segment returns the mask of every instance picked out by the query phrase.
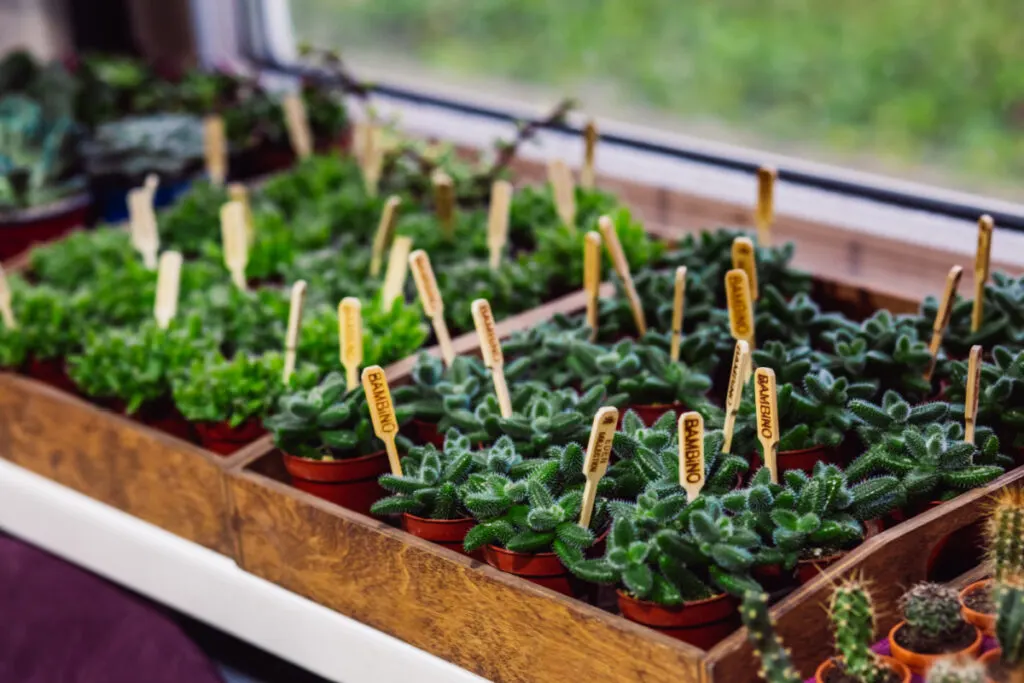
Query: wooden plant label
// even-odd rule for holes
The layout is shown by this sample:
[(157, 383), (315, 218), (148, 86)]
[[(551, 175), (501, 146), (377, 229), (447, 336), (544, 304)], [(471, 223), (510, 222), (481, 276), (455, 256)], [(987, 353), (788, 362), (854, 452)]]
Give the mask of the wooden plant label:
[(771, 246), (772, 242), (771, 230), (774, 219), (774, 189), (777, 177), (777, 171), (773, 168), (766, 166), (759, 168), (757, 173), (758, 185), (757, 204), (755, 212), (755, 220), (759, 243), (764, 247)]
[(245, 224), (245, 207), (238, 201), (229, 201), (221, 207), (221, 220), (222, 240), (225, 262), (227, 268), (231, 274), (233, 282), (243, 291), (247, 289), (246, 274), (246, 268), (248, 260), (248, 242)]
[(382, 304), (388, 310), (392, 309), (394, 301), (402, 296), (407, 276), (409, 256), (413, 242), (412, 238), (405, 236), (399, 236), (394, 238), (391, 248), (382, 291)]
[(751, 297), (755, 302), (759, 297), (759, 293), (756, 262), (756, 254), (752, 240), (746, 237), (739, 237), (734, 240), (732, 247), (732, 265), (734, 269), (740, 269), (746, 272), (748, 279), (751, 292)]
[(205, 165), (207, 174), (211, 183), (216, 186), (223, 186), (227, 176), (228, 160), (225, 127), (223, 118), (217, 114), (204, 117), (203, 126), (204, 149)]
[(988, 215), (983, 215), (978, 221), (978, 239), (975, 264), (974, 283), (974, 298), (971, 327), (973, 332), (978, 332), (982, 324), (984, 308), (984, 288), (989, 276), (991, 244), (994, 225), (993, 219)]
[(599, 310), (599, 293), (601, 281), (601, 250), (602, 240), (600, 234), (594, 231), (590, 231), (585, 235), (584, 248), (584, 289), (587, 295), (586, 314), (587, 323), (591, 330), (591, 341), (596, 340), (599, 326), (598, 314)]
[(297, 157), (301, 159), (309, 157), (313, 152), (312, 138), (305, 104), (300, 93), (288, 93), (283, 100), (283, 105), (287, 130), (292, 148)]
[(587, 189), (593, 189), (595, 185), (595, 180), (596, 176), (595, 167), (596, 146), (599, 138), (599, 134), (595, 121), (592, 119), (587, 122), (583, 132), (584, 142), (584, 156), (583, 165), (580, 174), (580, 187)]
[(144, 187), (149, 194), (151, 203), (154, 201), (155, 195), (159, 187), (160, 181), (159, 176), (155, 173), (148, 173), (144, 180)]
[(176, 251), (164, 251), (159, 259), (156, 294), (154, 308), (154, 317), (160, 329), (166, 329), (175, 316), (178, 305), (180, 285), (180, 276), (183, 259), (181, 254)]
[(502, 347), (496, 329), (491, 307), (486, 299), (478, 299), (472, 302), (472, 314), (476, 330), (480, 340), (481, 351), (485, 366), (491, 370), (496, 393), (501, 413), (504, 418), (512, 417), (512, 408), (509, 392), (503, 371), (504, 361)]
[(970, 350), (967, 376), (966, 380), (965, 417), (965, 441), (973, 444), (975, 440), (976, 423), (981, 387), (982, 347), (978, 345), (973, 345)]
[(346, 370), (347, 388), (350, 392), (359, 384), (359, 368), (363, 359), (363, 332), (361, 316), (361, 301), (354, 297), (346, 297), (338, 305), (340, 361)]
[(623, 284), (631, 308), (638, 332), (638, 336), (642, 337), (646, 333), (647, 329), (645, 314), (631, 275), (630, 269), (620, 242), (613, 221), (607, 216), (601, 216), (599, 220), (599, 229), (611, 258), (614, 267)]
[(727, 272), (725, 279), (731, 334), (735, 340), (744, 340), (753, 348), (755, 341), (754, 318), (748, 277), (745, 270), (739, 269), (734, 269)]
[(361, 160), (361, 169), (367, 194), (371, 196), (378, 196), (379, 183), (382, 171), (385, 151), (382, 143), (379, 129), (375, 125), (367, 124)]
[(18, 327), (16, 318), (13, 311), (12, 300), (12, 295), (6, 275), (2, 265), (0, 265), (0, 318), (7, 329), (12, 330)]
[(778, 412), (776, 377), (773, 369), (761, 367), (755, 371), (755, 388), (757, 427), (758, 438), (762, 446), (764, 454), (764, 465), (770, 470), (772, 483), (778, 483), (778, 477), (777, 452), (780, 436)]
[(944, 292), (935, 317), (930, 345), (931, 360), (923, 378), (930, 381), (933, 374), (944, 333), (949, 323), (952, 312), (953, 302), (962, 274), (962, 266), (954, 265), (950, 270), (947, 276)]
[(424, 312), (430, 319), (446, 366), (451, 367), (455, 358), (455, 352), (444, 316), (444, 304), (434, 274), (429, 257), (424, 250), (416, 250), (408, 258)]
[(282, 380), (286, 386), (289, 382), (295, 368), (297, 357), (297, 350), (301, 326), (301, 322), (307, 285), (306, 281), (298, 280), (293, 285), (291, 290), (288, 323), (286, 335), (284, 364)]
[(364, 369), (362, 373), (362, 383), (376, 436), (384, 442), (388, 456), (392, 474), (399, 476), (403, 475), (395, 441), (399, 431), (399, 427), (385, 372), (380, 366), (374, 365)]
[(244, 206), (246, 231), (247, 239), (250, 246), (254, 243), (255, 239), (253, 214), (251, 208), (248, 189), (244, 183), (230, 183), (227, 188), (229, 199), (240, 203)]
[(705, 484), (704, 420), (700, 413), (691, 411), (680, 416), (678, 420), (679, 460), (679, 484), (686, 491), (688, 501), (693, 502), (699, 495)]
[(556, 210), (561, 221), (570, 231), (575, 232), (576, 208), (574, 183), (570, 169), (562, 160), (556, 159), (549, 162), (548, 167), (548, 176), (552, 189)]
[(679, 360), (683, 326), (686, 278), (687, 270), (685, 266), (678, 266), (675, 272), (673, 305), (671, 326), (670, 357), (673, 363)]
[(723, 429), (724, 436), (722, 448), (722, 453), (730, 453), (732, 440), (735, 428), (735, 423), (742, 397), (743, 390), (749, 373), (749, 366), (751, 361), (749, 344), (744, 340), (738, 340), (735, 346), (725, 404), (725, 417)]
[(147, 269), (154, 271), (157, 267), (157, 256), (159, 249), (159, 239), (156, 218), (153, 208), (153, 197), (144, 186), (128, 191), (128, 203), (132, 244), (140, 254)]
[(509, 221), (509, 213), (513, 190), (512, 184), (504, 180), (498, 180), (492, 184), (487, 226), (487, 230), (490, 268), (493, 270), (499, 267), (507, 240)]
[(445, 172), (438, 170), (432, 175), (436, 215), (441, 225), (445, 238), (450, 241), (454, 240), (455, 216), (455, 197), (453, 181)]
[(383, 254), (391, 245), (394, 235), (397, 218), (397, 210), (402, 200), (397, 195), (389, 198), (385, 203), (374, 239), (372, 247), (370, 270), (371, 277), (379, 277), (383, 261)]
[(586, 479), (579, 523), (582, 528), (589, 528), (598, 486), (608, 467), (615, 433), (618, 422), (619, 413), (616, 407), (606, 406), (598, 410), (593, 421), (582, 471)]

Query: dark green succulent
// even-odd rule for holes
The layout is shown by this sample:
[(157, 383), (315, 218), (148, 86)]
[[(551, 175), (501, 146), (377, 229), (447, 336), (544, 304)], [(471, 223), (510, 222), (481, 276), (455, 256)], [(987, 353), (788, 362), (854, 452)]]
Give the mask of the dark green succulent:
[[(980, 388), (976, 421), (992, 427), (1002, 442), (1015, 449), (1024, 448), (1024, 400), (1024, 351), (1012, 351), (1006, 346), (998, 346), (992, 349), (992, 363), (982, 363)], [(956, 361), (949, 364), (948, 374), (950, 378), (945, 397), (950, 403), (950, 416), (959, 421), (963, 420), (968, 368), (968, 361)]]
[(425, 353), (420, 353), (410, 375), (411, 383), (393, 389), (392, 395), (395, 402), (410, 412), (413, 418), (436, 425), (439, 432), (444, 434), (454, 425), (450, 416), (461, 411), (471, 411), (478, 405), (484, 392), (492, 390), (488, 372), (479, 358), (472, 356), (456, 356), (451, 368), (446, 368), (441, 358)]
[(466, 518), (469, 514), (462, 502), (464, 486), (470, 474), (477, 468), (471, 452), (471, 441), (453, 428), (446, 433), (443, 447), (440, 451), (432, 444), (412, 447), (407, 454), (401, 458), (402, 475), (384, 474), (379, 479), (380, 485), (392, 494), (375, 502), (369, 511), (376, 515), (387, 515), (407, 513), (430, 519), (444, 520)]
[(937, 401), (913, 406), (896, 392), (891, 390), (884, 393), (881, 404), (874, 404), (867, 400), (856, 398), (850, 402), (849, 408), (855, 417), (858, 435), (865, 446), (871, 446), (881, 443), (899, 446), (902, 444), (902, 436), (906, 428), (911, 427), (923, 428), (928, 424), (944, 422), (949, 413), (949, 404)]

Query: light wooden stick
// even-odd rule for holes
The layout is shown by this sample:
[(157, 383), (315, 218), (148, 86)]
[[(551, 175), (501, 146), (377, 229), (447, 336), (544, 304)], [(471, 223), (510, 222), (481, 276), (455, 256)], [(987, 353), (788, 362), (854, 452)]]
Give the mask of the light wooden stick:
[(671, 338), (670, 347), (670, 357), (673, 362), (678, 362), (680, 355), (680, 350), (684, 317), (684, 310), (686, 279), (687, 268), (683, 266), (678, 266), (675, 272)]
[(481, 351), (485, 366), (491, 370), (494, 385), (499, 404), (501, 415), (507, 418), (512, 416), (512, 408), (509, 392), (503, 371), (504, 363), (502, 347), (495, 327), (495, 323), (489, 302), (485, 299), (477, 299), (472, 304), (472, 314), (476, 330), (480, 340)]
[(679, 458), (679, 484), (686, 492), (688, 501), (692, 503), (700, 495), (705, 483), (704, 421), (700, 413), (693, 411), (680, 415), (678, 422)]
[(155, 200), (155, 195), (159, 187), (160, 181), (159, 176), (155, 173), (148, 173), (144, 180), (144, 187), (149, 194), (151, 205)]
[(513, 190), (511, 183), (504, 180), (497, 180), (492, 185), (487, 227), (488, 232), (489, 263), (492, 270), (499, 268), (507, 240), (509, 223), (509, 213)]
[(417, 288), (421, 304), (425, 314), (430, 319), (446, 366), (451, 367), (455, 358), (455, 352), (444, 317), (444, 304), (434, 275), (429, 257), (424, 250), (416, 250), (409, 256), (409, 262)]
[(140, 254), (147, 269), (154, 271), (157, 267), (157, 257), (159, 249), (159, 238), (155, 213), (153, 209), (153, 199), (149, 191), (144, 186), (128, 191), (128, 203), (130, 222), (130, 232), (133, 245)]
[(383, 254), (390, 246), (393, 239), (397, 220), (397, 210), (401, 202), (401, 198), (394, 194), (385, 203), (374, 239), (372, 247), (370, 270), (371, 277), (379, 277), (383, 261)]
[(224, 119), (218, 115), (209, 115), (204, 118), (203, 124), (204, 152), (206, 171), (211, 183), (218, 187), (223, 186), (227, 176), (228, 160)]
[(292, 148), (298, 158), (303, 159), (309, 157), (313, 150), (312, 138), (305, 104), (300, 93), (288, 93), (283, 99), (283, 105), (287, 130)]
[(598, 129), (594, 120), (590, 119), (585, 126), (583, 134), (584, 138), (584, 159), (580, 174), (580, 187), (587, 189), (592, 189), (595, 185), (595, 165), (596, 147), (599, 137)]
[(599, 409), (595, 415), (592, 425), (582, 472), (586, 478), (580, 515), (579, 526), (589, 528), (599, 482), (607, 471), (619, 414), (618, 409), (611, 406), (606, 406)]
[(772, 483), (778, 483), (779, 477), (777, 459), (780, 434), (778, 411), (776, 378), (773, 369), (761, 367), (755, 371), (755, 383), (757, 424), (758, 438), (762, 446), (764, 454), (764, 465), (769, 469)]
[(646, 334), (647, 328), (644, 310), (631, 275), (630, 269), (616, 231), (614, 223), (608, 216), (601, 216), (598, 223), (601, 234), (612, 261), (613, 265), (623, 284), (628, 301), (631, 307), (635, 323), (640, 337)]
[(221, 207), (221, 219), (222, 241), (226, 267), (229, 271), (236, 286), (243, 291), (247, 290), (246, 271), (248, 260), (248, 242), (245, 225), (245, 210), (243, 205), (236, 201), (229, 201)]
[(732, 265), (734, 269), (741, 269), (747, 273), (752, 298), (755, 302), (759, 297), (759, 293), (756, 260), (756, 254), (752, 240), (746, 237), (739, 237), (734, 240), (732, 247)]
[(587, 323), (591, 330), (590, 338), (592, 342), (597, 339), (599, 324), (599, 294), (601, 282), (601, 252), (602, 240), (600, 234), (595, 231), (590, 231), (585, 235), (584, 246), (584, 289), (587, 295), (586, 312)]
[(777, 172), (773, 167), (763, 166), (757, 171), (758, 186), (757, 205), (755, 213), (755, 219), (759, 243), (764, 247), (772, 246), (772, 227), (774, 220), (774, 189), (777, 177)]
[(445, 172), (439, 169), (432, 175), (432, 182), (434, 190), (435, 208), (436, 215), (441, 225), (444, 236), (449, 241), (454, 240), (455, 217), (455, 197), (453, 181)]
[(727, 272), (725, 282), (730, 323), (730, 332), (734, 339), (747, 341), (752, 349), (755, 344), (755, 328), (751, 296), (748, 277), (745, 271), (740, 269), (734, 269)]
[(749, 368), (751, 361), (749, 344), (743, 339), (736, 341), (732, 363), (725, 405), (725, 417), (723, 431), (723, 444), (721, 449), (723, 453), (730, 453), (736, 420), (742, 397), (743, 390), (749, 373)]
[(978, 221), (978, 239), (975, 264), (974, 283), (974, 298), (971, 328), (973, 333), (979, 331), (983, 322), (984, 306), (984, 289), (989, 276), (991, 245), (994, 223), (990, 215), (983, 215)]
[(399, 236), (394, 238), (391, 248), (382, 291), (382, 304), (388, 311), (392, 308), (395, 300), (402, 297), (407, 276), (409, 256), (413, 242), (412, 238), (405, 236)]
[(290, 298), (290, 304), (285, 346), (284, 366), (282, 380), (285, 385), (289, 384), (296, 365), (298, 345), (305, 297), (307, 289), (307, 284), (305, 280), (298, 280), (292, 286)]
[(154, 316), (159, 328), (166, 329), (174, 318), (178, 307), (180, 284), (180, 276), (183, 259), (181, 254), (176, 251), (166, 251), (160, 254), (157, 281), (157, 288), (154, 306)]
[(249, 245), (252, 246), (255, 240), (254, 223), (253, 215), (250, 202), (248, 189), (244, 183), (230, 183), (227, 188), (229, 197), (231, 201), (236, 201), (242, 204), (244, 208), (247, 240)]
[(380, 132), (377, 126), (371, 124), (367, 126), (362, 161), (362, 168), (365, 187), (368, 195), (377, 196), (379, 188), (379, 183), (382, 171), (385, 151), (381, 139)]
[(2, 319), (4, 326), (9, 330), (13, 330), (18, 328), (17, 320), (13, 311), (12, 300), (12, 295), (6, 275), (2, 265), (0, 265), (0, 319)]
[(564, 161), (557, 159), (548, 162), (548, 176), (552, 189), (556, 210), (561, 221), (570, 231), (575, 232), (576, 208), (574, 184), (571, 171)]
[(359, 368), (363, 360), (363, 332), (361, 316), (361, 301), (354, 297), (345, 297), (338, 305), (340, 360), (346, 371), (347, 388), (350, 392), (358, 385), (359, 377)]
[(362, 373), (362, 384), (365, 394), (375, 434), (385, 445), (392, 473), (397, 476), (402, 476), (402, 469), (396, 446), (396, 439), (399, 429), (387, 379), (384, 371), (380, 366), (374, 365), (364, 369)]
[(954, 299), (962, 274), (962, 266), (954, 265), (947, 275), (944, 293), (940, 302), (933, 325), (933, 331), (930, 343), (930, 349), (931, 359), (928, 367), (924, 375), (924, 379), (930, 381), (936, 366), (937, 358), (945, 331), (948, 326), (952, 312)]
[(982, 349), (981, 345), (973, 345), (970, 350), (967, 376), (966, 380), (965, 417), (965, 441), (973, 444), (975, 440), (976, 423), (981, 387)]

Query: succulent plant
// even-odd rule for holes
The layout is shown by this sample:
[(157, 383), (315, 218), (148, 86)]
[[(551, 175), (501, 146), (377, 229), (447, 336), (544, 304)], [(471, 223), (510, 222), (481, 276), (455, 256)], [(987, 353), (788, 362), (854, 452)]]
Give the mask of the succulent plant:
[(820, 347), (824, 345), (826, 336), (836, 334), (840, 331), (854, 333), (858, 326), (838, 313), (823, 313), (820, 307), (808, 294), (800, 292), (788, 300), (774, 285), (768, 284), (760, 287), (760, 297), (757, 302), (755, 314), (755, 326), (759, 342), (778, 341), (791, 345)]
[(908, 629), (922, 637), (939, 642), (955, 634), (965, 623), (962, 617), (957, 590), (941, 584), (924, 582), (917, 584), (907, 591), (900, 599), (900, 606)]
[(490, 391), (488, 372), (479, 358), (472, 356), (457, 356), (450, 368), (446, 368), (441, 358), (425, 353), (420, 353), (410, 374), (411, 384), (395, 387), (392, 393), (394, 401), (410, 412), (414, 418), (437, 425), (438, 432), (445, 433), (454, 426), (449, 416), (462, 411), (470, 411), (479, 404), (484, 391)]
[(866, 585), (858, 579), (849, 579), (836, 586), (832, 593), (829, 610), (835, 636), (836, 647), (842, 658), (843, 670), (859, 683), (884, 683), (888, 680), (890, 673), (871, 649), (874, 638), (875, 624), (875, 616), (871, 597)]
[(220, 218), (220, 207), (230, 199), (225, 189), (204, 180), (200, 180), (193, 183), (188, 191), (171, 207), (159, 213), (158, 220), (161, 236), (161, 246), (166, 249), (172, 249), (180, 252), (188, 259), (204, 253), (209, 243), (219, 243), (221, 239)]
[(139, 258), (131, 242), (128, 231), (109, 227), (101, 227), (93, 230), (74, 232), (58, 241), (35, 246), (29, 254), (29, 269), (35, 280), (67, 292), (73, 291), (86, 282), (95, 280), (102, 268), (118, 269), (130, 263), (138, 262)]
[(200, 167), (203, 157), (203, 137), (201, 121), (194, 116), (171, 114), (158, 114), (149, 116), (130, 117), (100, 125), (92, 137), (82, 143), (80, 147), (89, 174), (96, 177), (123, 177), (135, 181), (152, 172), (164, 178), (180, 179)]
[[(1006, 346), (998, 346), (992, 349), (992, 363), (982, 363), (980, 390), (978, 401), (977, 421), (992, 427), (1006, 445), (1016, 449), (1024, 446), (1024, 411), (1019, 406), (1024, 405), (1024, 351), (1012, 351)], [(949, 383), (945, 397), (951, 404), (951, 414), (958, 419), (963, 418), (968, 368), (968, 361), (955, 361), (948, 365)]]
[(929, 669), (925, 679), (926, 683), (988, 683), (988, 678), (985, 666), (978, 661), (967, 657), (943, 657), (935, 662)]
[[(949, 324), (943, 338), (943, 349), (954, 358), (966, 357), (972, 345), (981, 345), (987, 349), (1003, 344), (1018, 349), (1024, 341), (1024, 318), (1020, 313), (1020, 306), (1024, 304), (1024, 280), (995, 271), (984, 289), (983, 300), (984, 304), (982, 325), (976, 332), (972, 331), (973, 300), (957, 296), (951, 311)], [(938, 299), (931, 295), (922, 302), (918, 324), (922, 337), (929, 334), (939, 306)]]
[(747, 636), (761, 662), (758, 674), (766, 683), (800, 683), (802, 679), (792, 662), (790, 653), (776, 633), (768, 607), (768, 595), (759, 590), (750, 590), (744, 594), (740, 610), (741, 619), (747, 630)]
[(902, 444), (903, 431), (909, 427), (923, 428), (927, 425), (944, 421), (949, 413), (949, 405), (938, 401), (912, 406), (897, 392), (891, 390), (884, 393), (881, 404), (875, 404), (863, 399), (853, 399), (848, 407), (857, 419), (857, 431), (861, 439), (866, 446), (883, 443), (894, 444)]
[[(504, 262), (497, 270), (491, 269), (486, 259), (470, 259), (452, 264), (437, 273), (438, 287), (445, 301), (470, 301), (482, 298), (490, 302), (494, 316), (498, 320), (538, 306), (546, 299), (550, 291), (547, 281), (550, 274), (535, 258)], [(463, 333), (474, 329), (470, 305), (445, 308), (446, 317), (454, 333)]]
[(456, 519), (470, 516), (462, 501), (464, 485), (476, 464), (472, 456), (470, 440), (453, 428), (446, 433), (443, 448), (439, 450), (431, 444), (411, 448), (401, 460), (403, 475), (384, 474), (379, 479), (380, 486), (393, 494), (374, 503), (370, 511), (376, 515), (386, 515), (408, 513), (431, 519)]
[(986, 544), (989, 564), (991, 565), (995, 581), (1000, 582), (1012, 576), (1024, 575), (1024, 490), (1016, 487), (1006, 489), (999, 494), (986, 523)]

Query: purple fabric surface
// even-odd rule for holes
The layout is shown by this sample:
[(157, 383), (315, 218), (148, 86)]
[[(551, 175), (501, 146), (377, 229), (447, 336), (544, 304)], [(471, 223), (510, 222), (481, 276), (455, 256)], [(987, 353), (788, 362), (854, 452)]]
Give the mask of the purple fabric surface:
[(0, 683), (223, 683), (215, 667), (175, 624), (143, 601), (87, 572), (17, 540), (0, 535)]

